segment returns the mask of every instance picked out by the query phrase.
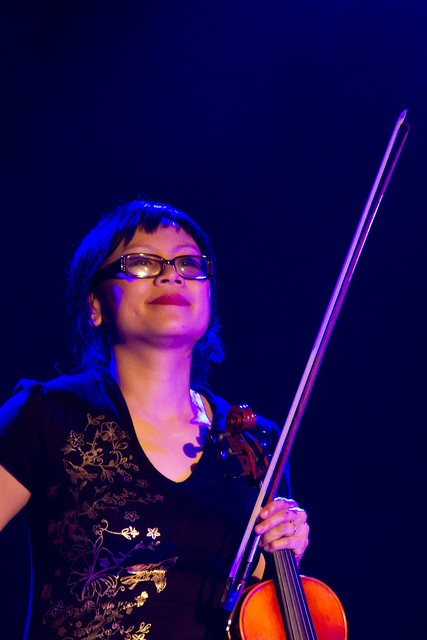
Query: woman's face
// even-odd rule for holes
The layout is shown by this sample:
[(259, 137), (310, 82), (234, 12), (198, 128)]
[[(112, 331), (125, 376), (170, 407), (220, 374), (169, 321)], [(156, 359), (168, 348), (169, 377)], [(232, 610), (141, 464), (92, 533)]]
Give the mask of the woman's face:
[[(193, 280), (185, 279), (170, 265), (166, 265), (162, 273), (154, 278), (141, 279), (129, 277), (123, 273), (118, 274), (116, 278), (100, 283), (92, 295), (91, 312), (92, 322), (98, 327), (102, 322), (112, 344), (129, 344), (146, 343), (159, 348), (170, 348), (184, 346), (192, 348), (197, 340), (205, 333), (210, 318), (210, 280)], [(121, 255), (133, 253), (145, 253), (154, 254), (169, 260), (179, 255), (200, 255), (200, 250), (191, 236), (181, 228), (160, 226), (153, 234), (138, 229), (129, 244), (125, 246), (123, 242), (105, 262), (103, 267), (117, 260)]]

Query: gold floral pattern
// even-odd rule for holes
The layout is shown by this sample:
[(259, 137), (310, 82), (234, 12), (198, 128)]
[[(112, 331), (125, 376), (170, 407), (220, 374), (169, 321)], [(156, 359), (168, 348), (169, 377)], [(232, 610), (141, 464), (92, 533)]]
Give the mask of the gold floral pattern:
[(125, 570), (131, 575), (128, 577), (121, 578), (121, 582), (126, 585), (129, 585), (129, 589), (133, 589), (140, 581), (153, 581), (159, 594), (166, 586), (166, 571), (175, 564), (178, 558), (176, 557), (162, 562), (163, 563), (151, 564), (142, 564), (129, 567)]
[(123, 634), (125, 640), (145, 640), (145, 635), (148, 631), (151, 626), (150, 624), (145, 624), (143, 621), (136, 633), (133, 634), (134, 626), (129, 627)]
[[(121, 474), (128, 482), (132, 478), (127, 470), (131, 468), (138, 472), (138, 466), (130, 462), (127, 457), (123, 457), (121, 452), (128, 447), (129, 436), (126, 431), (121, 431), (116, 422), (102, 422), (105, 416), (99, 416), (93, 420), (89, 413), (87, 416), (88, 422), (85, 428), (85, 433), (89, 426), (101, 426), (96, 430), (93, 442), (84, 442), (84, 434), (77, 435), (72, 430), (67, 440), (69, 444), (61, 450), (65, 455), (78, 450), (82, 458), (80, 467), (64, 460), (66, 471), (72, 475), (71, 479), (75, 484), (79, 480), (93, 480), (98, 477), (97, 474), (91, 474), (87, 471), (87, 467), (95, 467), (102, 470), (100, 477), (101, 481), (113, 482), (116, 473)], [(99, 439), (105, 442), (109, 442), (112, 446), (109, 452), (110, 458), (108, 465), (104, 464), (104, 458), (103, 449), (100, 445)]]
[[(131, 594), (140, 582), (152, 581), (159, 594), (166, 586), (166, 571), (178, 561), (175, 557), (161, 562), (127, 566), (132, 555), (137, 551), (153, 552), (160, 543), (161, 534), (157, 526), (143, 526), (148, 533), (142, 538), (138, 524), (141, 520), (143, 506), (163, 501), (163, 495), (147, 492), (150, 486), (146, 479), (133, 477), (140, 469), (133, 461), (132, 455), (126, 455), (131, 436), (114, 421), (106, 421), (104, 414), (94, 418), (88, 413), (87, 422), (82, 434), (71, 430), (62, 451), (64, 468), (69, 477), (74, 509), (65, 513), (62, 521), (51, 520), (46, 532), (66, 562), (54, 570), (54, 576), (68, 586), (75, 599), (75, 605), (65, 605), (62, 600), (55, 601), (53, 584), (44, 585), (41, 597), (51, 603), (42, 621), (50, 624), (59, 639), (70, 640), (81, 638), (88, 640), (106, 640), (114, 636), (128, 640), (144, 640), (152, 625), (142, 622), (138, 626), (126, 624), (124, 617), (132, 613), (133, 609), (142, 607), (149, 597), (146, 590)], [(122, 550), (113, 552), (108, 543), (118, 536), (123, 540)], [(61, 485), (48, 488), (48, 496), (57, 500)], [(113, 521), (125, 525), (116, 529), (109, 524), (109, 512), (114, 515)], [(117, 483), (118, 479), (132, 484), (133, 491)], [(64, 577), (64, 567), (69, 569)]]

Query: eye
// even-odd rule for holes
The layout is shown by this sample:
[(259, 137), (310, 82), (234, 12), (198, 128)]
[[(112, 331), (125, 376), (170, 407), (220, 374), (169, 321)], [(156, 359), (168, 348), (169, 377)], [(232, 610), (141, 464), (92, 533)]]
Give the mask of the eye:
[(130, 254), (127, 259), (127, 266), (128, 274), (137, 277), (152, 277), (161, 272), (161, 262), (155, 259), (155, 257), (144, 254)]
[(135, 254), (133, 255), (129, 255), (127, 261), (128, 267), (150, 267), (156, 264), (156, 260), (148, 255), (141, 255)]
[(185, 257), (185, 258), (180, 259), (179, 264), (180, 262), (180, 266), (185, 267), (195, 268), (199, 269), (200, 268), (200, 264), (198, 260), (197, 259), (193, 259), (189, 257)]
[(131, 262), (133, 266), (151, 266), (155, 263), (154, 262), (153, 260), (147, 257), (141, 256), (139, 256), (134, 259)]
[(208, 263), (205, 259), (199, 256), (181, 256), (176, 262), (177, 269), (179, 273), (185, 277), (197, 279), (202, 279), (207, 277)]

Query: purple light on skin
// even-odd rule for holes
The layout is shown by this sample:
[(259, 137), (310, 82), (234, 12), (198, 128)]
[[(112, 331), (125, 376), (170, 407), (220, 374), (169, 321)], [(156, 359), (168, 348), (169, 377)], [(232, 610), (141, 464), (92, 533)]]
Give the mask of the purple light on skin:
[(201, 452), (209, 430), (207, 426), (200, 425), (200, 435), (196, 439), (199, 445), (198, 447), (191, 443), (186, 443), (183, 447), (183, 451), (186, 456), (190, 458), (195, 458), (199, 452)]

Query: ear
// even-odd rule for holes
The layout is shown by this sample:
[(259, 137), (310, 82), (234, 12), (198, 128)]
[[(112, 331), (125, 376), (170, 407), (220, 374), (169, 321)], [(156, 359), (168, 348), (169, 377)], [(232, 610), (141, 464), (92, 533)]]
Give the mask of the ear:
[(90, 317), (90, 321), (93, 326), (97, 327), (101, 325), (102, 321), (101, 307), (99, 299), (92, 294), (88, 295), (88, 304)]

